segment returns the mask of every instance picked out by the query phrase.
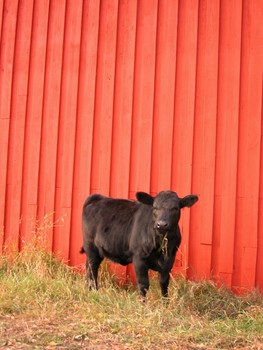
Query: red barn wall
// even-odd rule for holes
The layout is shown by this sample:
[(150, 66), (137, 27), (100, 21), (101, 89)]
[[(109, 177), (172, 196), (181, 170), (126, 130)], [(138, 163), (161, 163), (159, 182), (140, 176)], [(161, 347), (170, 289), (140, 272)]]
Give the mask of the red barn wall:
[[(263, 123), (263, 0), (257, 0), (95, 0), (0, 0), (0, 248), (19, 249), (38, 233), (46, 234), (48, 248), (58, 252), (73, 265), (83, 264), (85, 257), (78, 255), (81, 244), (81, 210), (84, 199), (91, 193), (97, 192), (115, 197), (134, 198), (137, 190), (155, 194), (164, 189), (174, 189), (181, 196), (191, 193), (199, 194), (199, 201), (191, 210), (185, 209), (181, 217), (182, 242), (174, 268), (192, 279), (215, 276), (230, 286), (250, 289), (256, 286), (263, 290)], [(118, 273), (131, 273), (132, 268), (117, 268)]]

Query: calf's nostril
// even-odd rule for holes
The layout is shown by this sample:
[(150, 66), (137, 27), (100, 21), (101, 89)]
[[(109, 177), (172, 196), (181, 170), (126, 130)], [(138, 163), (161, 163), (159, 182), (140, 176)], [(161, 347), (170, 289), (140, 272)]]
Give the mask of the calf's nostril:
[(156, 226), (158, 228), (156, 229), (163, 230), (168, 228), (168, 223), (164, 222), (158, 222)]

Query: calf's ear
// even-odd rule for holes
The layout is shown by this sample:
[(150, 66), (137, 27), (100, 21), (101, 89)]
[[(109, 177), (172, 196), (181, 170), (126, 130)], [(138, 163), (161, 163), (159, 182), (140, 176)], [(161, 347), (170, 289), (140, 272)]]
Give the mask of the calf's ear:
[(198, 197), (195, 195), (188, 195), (183, 198), (180, 198), (180, 206), (181, 208), (186, 207), (190, 207), (198, 201)]
[(153, 205), (154, 199), (155, 198), (150, 195), (144, 192), (137, 192), (136, 195), (137, 200), (142, 203), (148, 205)]

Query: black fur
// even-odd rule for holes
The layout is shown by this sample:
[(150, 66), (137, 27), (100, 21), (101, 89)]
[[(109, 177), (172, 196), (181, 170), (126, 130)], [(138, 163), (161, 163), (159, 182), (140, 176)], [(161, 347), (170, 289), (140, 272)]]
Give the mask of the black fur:
[(87, 253), (87, 272), (91, 287), (97, 287), (97, 276), (99, 266), (103, 259), (107, 258), (114, 262), (126, 265), (130, 263), (134, 263), (138, 287), (142, 296), (145, 296), (149, 286), (148, 270), (151, 269), (159, 272), (159, 278), (163, 297), (168, 295), (169, 274), (174, 262), (176, 253), (181, 241), (181, 236), (178, 224), (180, 217), (180, 209), (185, 206), (190, 207), (199, 199), (194, 195), (190, 195), (180, 199), (175, 192), (169, 191), (162, 191), (155, 198), (143, 192), (138, 192), (137, 197), (138, 201), (127, 200), (123, 199), (115, 199), (96, 194), (90, 195), (85, 202), (83, 208), (82, 224), (83, 230), (83, 246), (81, 252)]

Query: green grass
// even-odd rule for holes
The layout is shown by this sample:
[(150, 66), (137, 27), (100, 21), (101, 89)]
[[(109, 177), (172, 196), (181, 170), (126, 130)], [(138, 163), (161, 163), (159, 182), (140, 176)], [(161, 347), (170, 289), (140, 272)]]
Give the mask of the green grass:
[(5, 345), (15, 349), (42, 349), (46, 347), (61, 349), (126, 349), (200, 349), (263, 348), (263, 297), (256, 291), (244, 297), (237, 296), (224, 287), (217, 288), (212, 281), (192, 282), (182, 279), (172, 279), (169, 289), (169, 302), (164, 302), (161, 297), (157, 280), (153, 277), (146, 303), (141, 301), (136, 290), (133, 286), (126, 288), (118, 287), (113, 277), (109, 276), (104, 264), (100, 273), (100, 291), (90, 291), (86, 289), (85, 277), (59, 261), (40, 247), (28, 246), (20, 253), (10, 256), (4, 254), (0, 259), (0, 347)]

